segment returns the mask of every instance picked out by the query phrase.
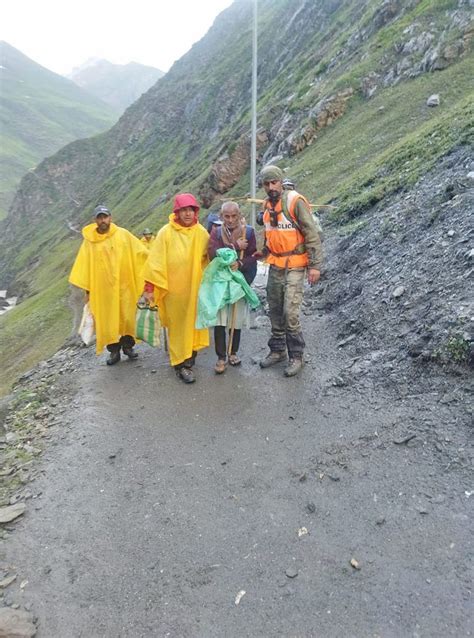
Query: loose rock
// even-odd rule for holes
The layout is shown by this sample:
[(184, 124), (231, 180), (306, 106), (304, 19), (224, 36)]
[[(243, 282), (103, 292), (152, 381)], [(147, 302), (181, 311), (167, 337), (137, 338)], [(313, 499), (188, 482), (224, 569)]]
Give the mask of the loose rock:
[(242, 598), (246, 593), (246, 591), (244, 590), (240, 590), (237, 595), (235, 599), (235, 605), (239, 605), (240, 602)]
[(7, 523), (13, 521), (24, 513), (26, 509), (26, 505), (23, 503), (17, 503), (17, 504), (0, 508), (0, 523)]
[(405, 288), (402, 286), (397, 286), (392, 292), (392, 297), (395, 298), (400, 298), (405, 292)]
[(28, 612), (7, 607), (0, 608), (0, 638), (32, 638), (36, 633), (36, 629), (33, 620), (33, 615)]
[(398, 439), (394, 439), (393, 442), (394, 444), (399, 445), (406, 444), (411, 440), (415, 438), (416, 438), (416, 434), (409, 434), (405, 436)]
[(18, 575), (14, 574), (13, 575), (3, 578), (0, 582), (0, 589), (3, 589), (7, 587), (13, 582), (16, 580), (17, 576)]
[(426, 105), (430, 107), (434, 107), (439, 106), (440, 102), (440, 99), (439, 94), (432, 94), (427, 100)]

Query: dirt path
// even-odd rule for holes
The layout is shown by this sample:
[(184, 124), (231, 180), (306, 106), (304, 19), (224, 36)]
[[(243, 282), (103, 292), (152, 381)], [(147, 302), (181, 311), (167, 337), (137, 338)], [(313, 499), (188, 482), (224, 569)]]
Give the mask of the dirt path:
[[(465, 636), (472, 635), (468, 555), (472, 547), (469, 511), (472, 507), (464, 464), (448, 461), (461, 450), (465, 430), (452, 406), (439, 396), (403, 398), (350, 382), (350, 362), (332, 340), (330, 328), (322, 318), (306, 317), (309, 361), (300, 379), (283, 379), (281, 367), (262, 372), (250, 359), (265, 352), (266, 327), (244, 333), (244, 365), (218, 378), (212, 373), (213, 353), (198, 357), (198, 383), (188, 387), (178, 382), (163, 356), (142, 345), (137, 363), (125, 361), (110, 370), (88, 350), (78, 356), (70, 381), (78, 389), (74, 402), (69, 402), (68, 426), (58, 427), (41, 462), (42, 475), (30, 487), (37, 497), (2, 548), (4, 558), (20, 576), (6, 592), (6, 603), (24, 605), (38, 617), (38, 638), (152, 637), (216, 637)], [(449, 423), (458, 423), (457, 439), (443, 440)]]

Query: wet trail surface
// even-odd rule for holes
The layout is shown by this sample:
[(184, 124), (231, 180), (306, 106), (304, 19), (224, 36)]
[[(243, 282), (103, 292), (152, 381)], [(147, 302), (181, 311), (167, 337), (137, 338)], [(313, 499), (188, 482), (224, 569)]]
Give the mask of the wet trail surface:
[[(32, 488), (40, 495), (7, 542), (7, 558), (28, 583), (18, 594), (38, 618), (38, 638), (146, 637), (161, 636), (185, 637), (456, 636), (472, 635), (468, 555), (472, 544), (469, 517), (473, 502), (465, 496), (465, 472), (446, 468), (446, 458), (435, 449), (430, 420), (448, 421), (451, 408), (422, 399), (406, 399), (370, 387), (339, 384), (337, 375), (351, 363), (332, 341), (324, 319), (310, 317), (305, 319), (309, 360), (300, 378), (284, 379), (281, 365), (263, 372), (251, 359), (266, 352), (267, 327), (242, 333), (243, 365), (216, 378), (212, 348), (197, 357), (197, 383), (189, 387), (179, 382), (167, 364), (165, 354), (139, 345), (140, 359), (108, 368), (89, 349), (80, 353), (70, 382), (75, 388), (66, 426), (59, 428), (41, 461), (41, 474)], [(399, 443), (410, 430), (417, 436), (406, 443)]]

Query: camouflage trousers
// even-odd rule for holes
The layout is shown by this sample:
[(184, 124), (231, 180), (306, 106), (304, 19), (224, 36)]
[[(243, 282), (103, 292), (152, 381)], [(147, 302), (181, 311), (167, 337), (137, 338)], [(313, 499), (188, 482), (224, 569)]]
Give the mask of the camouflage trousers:
[(271, 352), (283, 352), (287, 350), (290, 358), (302, 358), (305, 344), (301, 329), (300, 316), (306, 269), (292, 269), (288, 270), (280, 269), (270, 266), (267, 285), (267, 298), (272, 334), (268, 344)]

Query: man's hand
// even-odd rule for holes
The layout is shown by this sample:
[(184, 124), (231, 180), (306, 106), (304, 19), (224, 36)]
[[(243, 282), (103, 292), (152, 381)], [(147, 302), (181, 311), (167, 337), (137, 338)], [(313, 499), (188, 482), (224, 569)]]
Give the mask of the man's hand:
[(309, 284), (312, 285), (316, 284), (319, 281), (320, 277), (320, 271), (314, 268), (309, 268), (308, 270), (308, 274), (307, 279)]
[(247, 239), (239, 239), (236, 241), (237, 247), (238, 245), (239, 250), (244, 250), (248, 247), (248, 243)]
[(234, 261), (231, 265), (230, 263), (230, 268), (233, 272), (234, 271), (238, 270), (239, 266), (239, 265), (238, 261)]
[(86, 304), (89, 303), (90, 294), (89, 291), (85, 291), (84, 299), (84, 303)]

